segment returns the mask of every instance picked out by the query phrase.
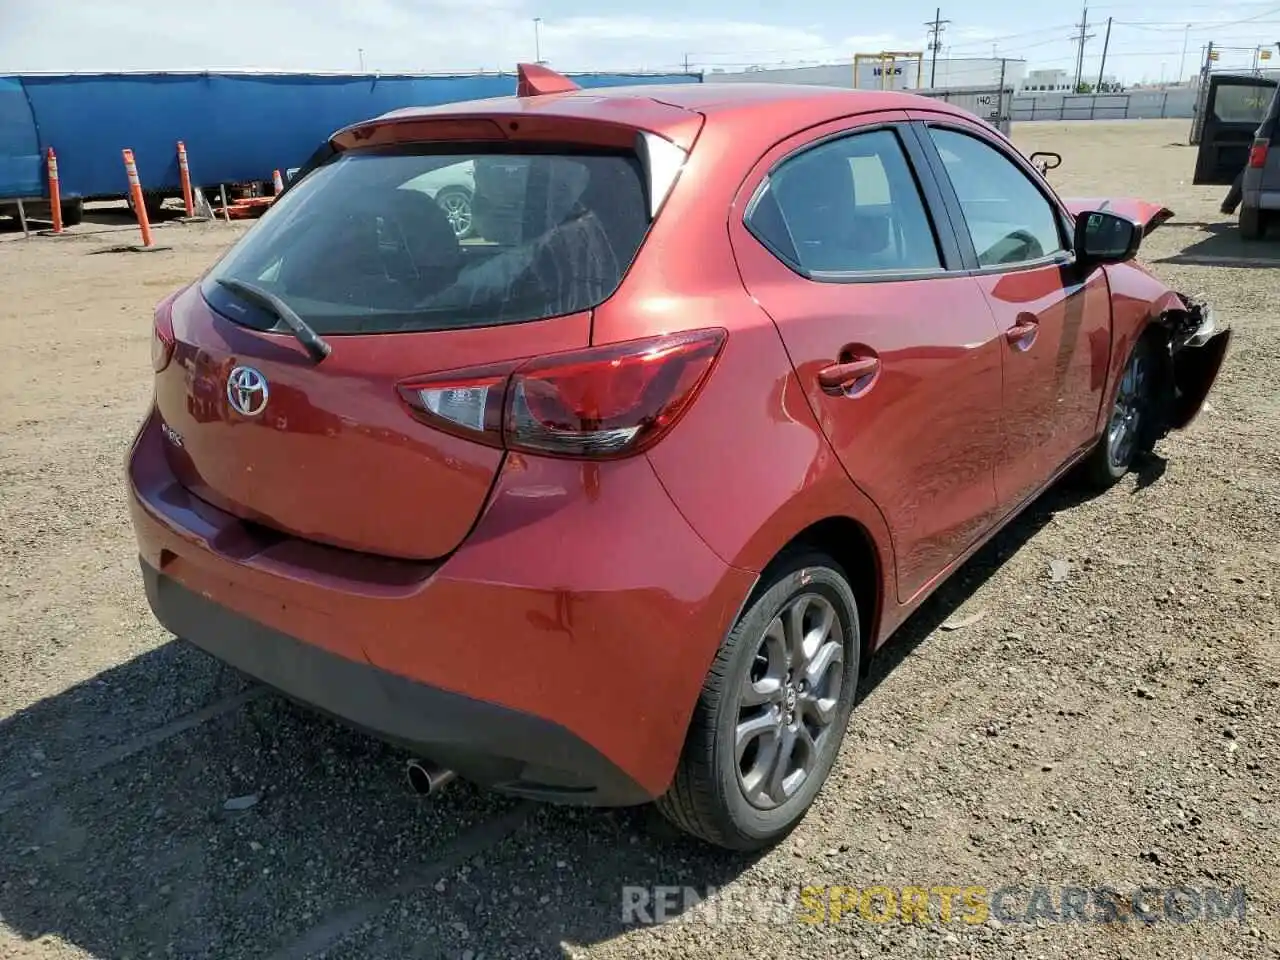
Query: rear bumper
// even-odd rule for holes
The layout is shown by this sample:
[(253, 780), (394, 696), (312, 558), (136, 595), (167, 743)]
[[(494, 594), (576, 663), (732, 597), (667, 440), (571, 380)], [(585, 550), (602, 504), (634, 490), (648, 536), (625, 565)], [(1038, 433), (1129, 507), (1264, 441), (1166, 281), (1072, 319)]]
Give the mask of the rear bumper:
[(229, 665), (297, 701), (460, 772), (469, 779), (494, 788), (545, 799), (571, 801), (579, 798), (597, 805), (631, 805), (653, 799), (641, 785), (587, 743), (556, 724), (528, 714), (444, 690), (341, 657), (245, 617), (206, 598), (143, 562), (142, 569), (147, 598), (158, 619), (172, 632)]
[(1246, 196), (1247, 204), (1251, 198), (1254, 202), (1248, 204), (1257, 208), (1271, 211), (1280, 210), (1280, 190), (1263, 190), (1259, 189), (1253, 198)]
[(473, 782), (526, 796), (593, 805), (626, 805), (650, 800), (668, 787), (694, 706), (714, 653), (752, 587), (756, 575), (724, 565), (673, 507), (645, 458), (593, 465), (510, 456), (503, 465), (488, 505), (462, 548), (438, 564), (413, 564), (350, 553), (258, 528), (195, 498), (174, 479), (154, 412), (140, 431), (128, 463), (130, 505), (149, 601), (158, 619), (173, 633), (292, 697), (458, 771)]

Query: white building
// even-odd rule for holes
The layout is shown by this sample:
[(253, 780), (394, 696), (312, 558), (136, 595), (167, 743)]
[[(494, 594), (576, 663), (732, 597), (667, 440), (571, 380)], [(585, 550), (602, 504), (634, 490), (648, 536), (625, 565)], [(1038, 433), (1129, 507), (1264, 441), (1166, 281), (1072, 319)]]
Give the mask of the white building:
[(767, 82), (865, 89), (928, 89), (932, 83), (935, 88), (994, 88), (998, 86), (1003, 72), (1005, 86), (1016, 89), (1026, 72), (1026, 61), (1011, 59), (938, 59), (936, 65), (926, 56), (922, 58), (896, 56), (891, 59), (871, 53), (846, 62), (812, 66), (757, 68), (731, 72), (710, 69), (704, 75), (704, 82)]
[(1067, 93), (1074, 92), (1073, 78), (1065, 69), (1040, 69), (1027, 72), (1023, 81), (1017, 88), (1019, 93), (1026, 94), (1051, 93)]

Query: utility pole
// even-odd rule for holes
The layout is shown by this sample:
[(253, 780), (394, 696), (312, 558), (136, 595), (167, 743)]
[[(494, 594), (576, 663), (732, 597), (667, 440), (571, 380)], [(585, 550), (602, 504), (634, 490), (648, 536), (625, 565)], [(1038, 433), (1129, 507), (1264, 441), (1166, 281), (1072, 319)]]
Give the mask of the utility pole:
[(535, 62), (540, 65), (543, 63), (540, 50), (540, 27), (543, 20), (539, 17), (533, 18), (535, 46)]
[(365, 69), (364, 53), (362, 48), (358, 48), (359, 69), (361, 73), (364, 73)]
[(1078, 25), (1080, 32), (1077, 38), (1078, 45), (1077, 64), (1074, 88), (1077, 93), (1081, 84), (1083, 71), (1084, 49), (1086, 41), (1094, 36), (1086, 33), (1088, 26), (1088, 10), (1086, 5), (1083, 9), (1081, 23)]
[(1112, 24), (1112, 18), (1108, 17), (1104, 43), (1098, 77), (1098, 81), (1094, 92), (1098, 93), (1102, 92), (1103, 79), (1107, 55)]
[(688, 74), (690, 70), (690, 55), (686, 52), (683, 57), (683, 63), (684, 73)]
[(1006, 71), (1007, 59), (1000, 58), (1000, 73), (996, 128), (1007, 136), (1010, 132), (1009, 124), (1005, 122), (1010, 119), (1006, 114), (1005, 104)]
[(1080, 83), (1084, 76), (1084, 41), (1093, 40), (1093, 33), (1087, 33), (1089, 26), (1089, 7), (1085, 6), (1084, 13), (1080, 14), (1080, 36), (1075, 38), (1080, 47), (1075, 53), (1075, 91), (1079, 93)]
[(936, 80), (936, 68), (938, 52), (941, 47), (941, 36), (946, 26), (951, 21), (942, 19), (940, 8), (936, 8), (935, 19), (925, 24), (929, 29), (929, 41), (928, 48), (931, 52), (931, 64), (930, 87), (934, 88)]
[(1185, 64), (1187, 53), (1189, 37), (1189, 32), (1192, 25), (1188, 23), (1185, 28), (1184, 33), (1184, 43), (1179, 66), (1178, 83), (1180, 84), (1183, 80), (1185, 69)]

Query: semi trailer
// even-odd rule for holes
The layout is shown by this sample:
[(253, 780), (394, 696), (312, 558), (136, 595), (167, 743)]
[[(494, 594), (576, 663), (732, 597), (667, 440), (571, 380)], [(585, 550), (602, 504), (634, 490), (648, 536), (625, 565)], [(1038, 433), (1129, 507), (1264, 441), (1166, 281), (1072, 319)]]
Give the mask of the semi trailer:
[[(272, 173), (300, 166), (330, 134), (351, 123), (391, 110), (514, 94), (516, 73), (486, 73), (473, 75), (198, 71), (188, 72), (42, 73), (0, 76), (0, 214), (17, 215), (20, 199), (29, 218), (49, 219), (48, 148), (56, 151), (63, 224), (79, 223), (85, 201), (127, 199), (129, 191), (121, 150), (133, 150), (148, 212), (154, 215), (166, 198), (182, 196), (176, 143), (185, 143), (193, 186), (203, 187), (212, 199), (225, 185), (233, 195), (271, 193)], [(638, 84), (701, 82), (700, 73), (586, 73), (570, 75), (583, 88)], [(459, 207), (461, 183), (440, 198)]]

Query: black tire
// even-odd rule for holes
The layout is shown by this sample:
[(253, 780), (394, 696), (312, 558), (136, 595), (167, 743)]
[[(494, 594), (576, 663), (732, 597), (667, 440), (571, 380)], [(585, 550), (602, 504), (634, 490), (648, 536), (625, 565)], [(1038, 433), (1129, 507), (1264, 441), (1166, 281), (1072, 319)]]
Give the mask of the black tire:
[[(144, 193), (144, 207), (149, 222), (154, 222), (161, 218), (162, 214), (162, 209), (165, 198), (159, 194), (149, 193)], [(131, 194), (126, 199), (129, 210), (134, 213), (134, 204)]]
[(1242, 238), (1247, 241), (1254, 241), (1262, 239), (1265, 233), (1265, 212), (1258, 208), (1245, 205), (1240, 207), (1239, 218), (1239, 227)]
[[(1155, 337), (1147, 335), (1139, 339), (1126, 362), (1101, 438), (1082, 465), (1083, 478), (1094, 488), (1103, 489), (1112, 486), (1127, 473), (1141, 456), (1151, 451), (1160, 433), (1161, 410), (1156, 402), (1157, 392), (1165, 374)], [(1126, 378), (1135, 372), (1135, 364), (1138, 370), (1145, 369), (1140, 386), (1132, 398), (1125, 398)], [(1133, 411), (1133, 420), (1128, 423), (1127, 434), (1116, 431), (1117, 418), (1124, 418), (1122, 407)]]
[[(801, 821), (825, 781), (839, 750), (856, 696), (862, 641), (856, 598), (841, 567), (823, 553), (807, 551), (782, 560), (765, 578), (721, 646), (704, 683), (672, 785), (656, 804), (659, 811), (681, 830), (715, 845), (733, 850), (756, 850), (778, 843)], [(806, 775), (790, 797), (765, 809), (747, 798), (734, 740), (743, 710), (740, 695), (747, 680), (759, 666), (766, 631), (777, 617), (797, 600), (812, 599), (831, 605), (839, 626), (843, 657), (839, 687), (832, 706), (830, 722), (822, 729)], [(798, 680), (793, 688), (789, 669), (786, 684), (791, 698), (775, 708), (789, 709), (797, 724), (806, 725), (806, 702), (793, 695), (798, 688), (803, 698), (805, 687)], [(756, 709), (766, 712), (776, 707), (763, 705)], [(826, 634), (828, 643), (835, 641), (834, 634)]]
[(79, 199), (64, 201), (61, 205), (62, 222), (64, 226), (75, 226), (82, 223), (84, 209), (83, 200)]

